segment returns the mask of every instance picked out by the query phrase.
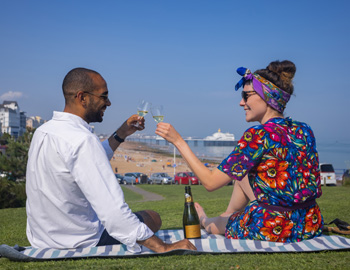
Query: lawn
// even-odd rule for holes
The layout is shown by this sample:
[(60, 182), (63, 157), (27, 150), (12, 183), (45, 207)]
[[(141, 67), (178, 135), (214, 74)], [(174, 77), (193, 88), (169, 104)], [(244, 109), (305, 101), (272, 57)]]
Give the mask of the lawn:
[[(240, 254), (208, 255), (164, 256), (145, 258), (115, 259), (92, 259), (38, 262), (23, 263), (10, 261), (4, 258), (0, 258), (0, 269), (119, 269), (226, 269), (349, 269), (350, 261), (350, 252), (341, 251), (337, 252), (302, 253), (294, 254), (290, 253), (280, 254)], [(124, 189), (126, 200), (134, 212), (143, 209), (152, 209), (157, 211), (161, 214), (163, 222), (162, 229), (181, 228), (184, 196), (184, 186), (139, 185), (146, 190), (163, 195), (166, 200), (153, 202), (140, 202), (141, 196), (128, 190)], [(24, 246), (29, 245), (25, 233), (26, 219), (25, 208), (18, 208), (14, 209), (0, 209), (0, 244), (12, 245), (17, 244)], [(349, 204), (350, 186), (345, 187), (323, 187), (323, 195), (318, 201), (326, 222), (339, 218), (350, 223), (350, 209)], [(213, 216), (226, 209), (233, 187), (228, 186), (211, 193), (206, 192), (202, 186), (192, 186), (192, 192), (195, 200), (201, 203), (209, 216)]]

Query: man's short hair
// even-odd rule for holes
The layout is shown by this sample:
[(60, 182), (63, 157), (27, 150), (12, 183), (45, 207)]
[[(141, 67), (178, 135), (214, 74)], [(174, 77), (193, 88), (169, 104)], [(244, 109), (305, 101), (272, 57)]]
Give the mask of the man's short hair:
[(92, 92), (96, 89), (96, 85), (95, 85), (93, 80), (90, 75), (93, 74), (102, 76), (99, 73), (93, 70), (88, 69), (78, 67), (80, 68), (75, 68), (68, 72), (63, 81), (62, 88), (66, 103), (69, 103), (70, 100), (73, 100), (78, 91), (83, 91)]

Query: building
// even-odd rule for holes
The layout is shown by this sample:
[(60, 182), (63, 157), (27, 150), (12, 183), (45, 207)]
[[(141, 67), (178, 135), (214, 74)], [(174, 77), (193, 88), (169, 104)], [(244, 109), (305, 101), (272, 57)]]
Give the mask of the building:
[(26, 127), (33, 129), (36, 129), (37, 128), (46, 122), (46, 120), (44, 120), (39, 116), (31, 116), (26, 119)]
[(26, 116), (25, 112), (20, 111), (20, 109), (17, 102), (15, 101), (3, 101), (3, 104), (0, 104), (0, 117), (1, 129), (1, 133), (7, 133), (16, 138), (17, 138), (22, 135), (23, 135), (26, 130)]

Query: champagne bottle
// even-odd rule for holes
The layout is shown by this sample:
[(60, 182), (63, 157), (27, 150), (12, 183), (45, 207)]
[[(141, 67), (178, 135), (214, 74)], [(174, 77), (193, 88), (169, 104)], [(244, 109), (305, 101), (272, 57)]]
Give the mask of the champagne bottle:
[(193, 199), (191, 191), (191, 187), (187, 186), (185, 188), (185, 202), (183, 218), (183, 225), (184, 237), (187, 238), (200, 238), (201, 236), (200, 228), (200, 224), (198, 215), (194, 206)]

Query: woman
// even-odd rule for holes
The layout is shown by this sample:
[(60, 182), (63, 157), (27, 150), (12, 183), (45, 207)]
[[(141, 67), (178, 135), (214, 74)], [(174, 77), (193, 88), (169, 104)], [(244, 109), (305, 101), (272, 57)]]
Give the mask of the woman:
[(235, 180), (234, 190), (227, 211), (218, 217), (208, 219), (201, 206), (196, 204), (202, 226), (211, 233), (225, 233), (226, 238), (261, 240), (283, 242), (296, 242), (315, 237), (321, 234), (323, 225), (323, 219), (315, 199), (321, 196), (320, 180), (318, 165), (318, 155), (314, 136), (310, 127), (304, 123), (295, 121), (290, 118), (284, 118), (283, 111), (294, 89), (292, 82), (296, 69), (295, 65), (289, 61), (276, 61), (270, 63), (267, 68), (258, 70), (254, 73), (245, 68), (240, 68), (236, 71), (243, 77), (236, 85), (236, 90), (243, 86), (242, 97), (240, 105), (245, 111), (246, 122), (258, 121), (260, 125), (253, 126), (246, 131), (231, 154), (215, 169), (211, 171), (202, 164), (186, 143), (172, 126), (166, 123), (158, 123), (156, 133), (175, 145), (190, 167), (208, 191), (212, 191), (224, 186), (231, 181)]

